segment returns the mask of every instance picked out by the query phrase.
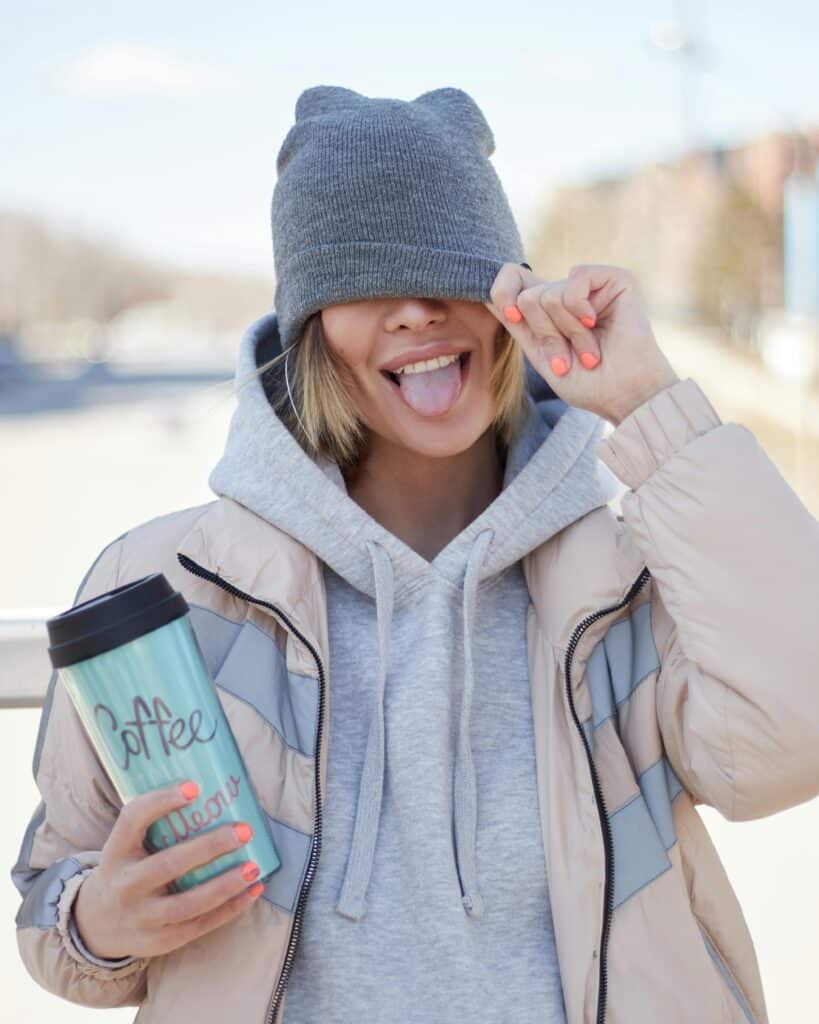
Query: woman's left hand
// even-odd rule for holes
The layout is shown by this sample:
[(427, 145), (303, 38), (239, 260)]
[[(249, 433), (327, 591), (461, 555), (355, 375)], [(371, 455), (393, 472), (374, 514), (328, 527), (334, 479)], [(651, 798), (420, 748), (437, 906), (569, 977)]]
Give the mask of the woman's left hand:
[(658, 346), (634, 275), (624, 268), (598, 264), (582, 264), (571, 267), (568, 278), (556, 281), (545, 281), (517, 263), (505, 263), (494, 280), (486, 306), (522, 346), (530, 362), (558, 396), (568, 404), (594, 412), (617, 426), (628, 414), (659, 391), (680, 379)]

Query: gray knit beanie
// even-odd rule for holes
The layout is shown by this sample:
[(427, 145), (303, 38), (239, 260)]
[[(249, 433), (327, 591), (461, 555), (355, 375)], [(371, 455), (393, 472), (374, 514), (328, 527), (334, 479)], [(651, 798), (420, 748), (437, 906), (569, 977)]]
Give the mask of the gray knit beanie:
[(277, 155), (277, 179), (272, 196), (271, 219), (276, 282), (274, 303), (283, 348), (295, 342), (310, 314), (335, 303), (375, 297), (402, 296), (437, 297), (489, 302), (491, 286), (503, 262), (524, 262), (523, 245), (503, 187), (489, 158), (495, 149), (493, 133), (476, 102), (460, 88), (444, 87), (423, 93), (412, 101), (367, 97), (345, 87), (320, 85), (303, 90), (295, 105), (295, 119)]

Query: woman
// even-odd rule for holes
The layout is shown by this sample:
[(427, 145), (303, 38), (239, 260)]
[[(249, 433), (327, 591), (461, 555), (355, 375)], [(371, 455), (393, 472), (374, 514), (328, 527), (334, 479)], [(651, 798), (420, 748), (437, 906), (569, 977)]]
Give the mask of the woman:
[[(20, 954), (33, 978), (50, 990), (86, 1006), (140, 1005), (137, 1020), (308, 1022), (386, 1021), (753, 1022), (768, 1021), (754, 948), (742, 912), (695, 806), (707, 802), (732, 821), (772, 814), (819, 793), (819, 710), (813, 697), (819, 527), (746, 428), (722, 422), (695, 381), (678, 379), (653, 337), (636, 281), (622, 268), (581, 264), (560, 282), (543, 281), (526, 265), (517, 229), (490, 161), (494, 137), (479, 108), (461, 89), (436, 89), (406, 103), (321, 85), (303, 92), (278, 158), (272, 211), (277, 307), (245, 332), (238, 358), (239, 401), (222, 456), (208, 481), (218, 499), (140, 524), (104, 548), (78, 591), (78, 601), (159, 570), (184, 594), (205, 657), (269, 821), (283, 866), (257, 887), (237, 868), (182, 895), (166, 890), (171, 878), (243, 843), (228, 823), (151, 857), (140, 845), (146, 827), (186, 799), (179, 786), (144, 794), (122, 808), (62, 688), (51, 679), (33, 767), (43, 799), (28, 828), (13, 875), (23, 898), (17, 919)], [(609, 469), (627, 486), (621, 518), (608, 505), (618, 489)]]

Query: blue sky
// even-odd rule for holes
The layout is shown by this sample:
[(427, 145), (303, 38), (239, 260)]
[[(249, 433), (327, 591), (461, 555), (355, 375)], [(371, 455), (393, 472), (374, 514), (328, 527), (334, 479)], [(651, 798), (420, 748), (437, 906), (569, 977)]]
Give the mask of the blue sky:
[(121, 243), (140, 253), (193, 267), (273, 272), (268, 220), (277, 151), (291, 123), (299, 92), (315, 84), (343, 85), (368, 95), (411, 99), (429, 89), (452, 84), (468, 91), (482, 107), (497, 139), (494, 160), (524, 234), (553, 187), (676, 154), (683, 143), (678, 61), (649, 41), (658, 24), (680, 17), (704, 44), (705, 69), (693, 76), (691, 99), (695, 139), (732, 143), (784, 125), (786, 117), (801, 125), (819, 122), (819, 8), (792, 0), (762, 5), (696, 2), (539, 4), (524, 8), (472, 0), (444, 4), (419, 0), (396, 10), (382, 3), (236, 4), (192, 2), (1, 3), (6, 42), (0, 73), (0, 142), (3, 154), (0, 207), (45, 214), (60, 224)]

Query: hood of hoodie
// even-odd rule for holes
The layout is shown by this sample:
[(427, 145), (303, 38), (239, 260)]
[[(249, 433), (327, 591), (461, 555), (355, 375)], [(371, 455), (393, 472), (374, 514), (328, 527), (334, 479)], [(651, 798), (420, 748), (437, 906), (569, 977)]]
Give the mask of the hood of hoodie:
[(274, 410), (257, 369), (281, 350), (276, 313), (268, 313), (251, 324), (242, 336), (236, 366), (237, 400), (223, 453), (209, 476), (209, 486), (216, 495), (229, 497), (301, 542), (349, 583), (375, 601), (380, 664), (373, 688), (367, 748), (358, 794), (356, 819), (338, 911), (354, 920), (361, 917), (374, 854), (383, 787), (384, 762), (384, 693), (389, 671), (390, 624), (395, 609), (415, 600), (425, 587), (439, 585), (457, 589), (462, 602), (464, 680), (453, 771), (453, 854), (463, 889), (462, 902), (467, 913), (479, 917), (483, 909), (475, 869), (476, 794), (474, 769), (469, 739), (469, 719), (474, 683), (472, 644), (477, 587), (587, 513), (609, 502), (620, 490), (616, 479), (595, 453), (606, 421), (589, 411), (566, 405), (527, 362), (527, 416), (508, 450), (502, 488), (493, 502), (429, 561), (383, 527), (349, 496), (339, 466), (327, 459), (314, 460), (304, 451)]

